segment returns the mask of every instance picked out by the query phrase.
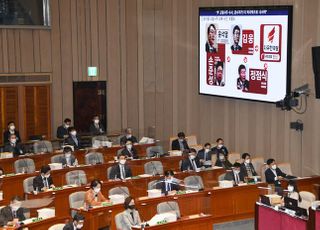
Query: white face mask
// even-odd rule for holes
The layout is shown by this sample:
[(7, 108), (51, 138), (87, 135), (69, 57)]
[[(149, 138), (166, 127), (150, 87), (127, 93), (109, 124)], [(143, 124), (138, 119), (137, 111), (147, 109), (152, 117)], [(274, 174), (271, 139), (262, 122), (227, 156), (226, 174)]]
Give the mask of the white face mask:
[(221, 154), (220, 153), (219, 158), (220, 160), (224, 160), (225, 158), (225, 156)]
[(250, 159), (246, 159), (245, 162), (247, 164), (251, 163), (250, 162)]
[(48, 174), (43, 177), (48, 178), (50, 177), (50, 174)]
[(128, 134), (126, 135), (127, 139), (129, 139), (133, 136), (130, 134)]
[(292, 186), (288, 186), (287, 189), (289, 192), (293, 192), (294, 191), (294, 187)]
[(12, 125), (8, 128), (12, 131), (16, 130), (15, 129), (15, 127), (16, 126)]
[(190, 159), (192, 160), (195, 159), (196, 156), (194, 155), (190, 155)]
[(128, 150), (131, 150), (132, 149), (132, 145), (130, 144), (128, 144), (127, 147)]
[(71, 153), (66, 153), (65, 156), (66, 158), (70, 158), (71, 157)]
[(95, 124), (99, 124), (99, 120), (97, 119), (95, 119), (94, 122)]
[(70, 126), (67, 124), (65, 124), (65, 128), (68, 129)]
[(126, 163), (126, 159), (122, 159), (118, 162), (123, 165)]
[(218, 146), (217, 146), (219, 149), (223, 147), (223, 144), (218, 144)]
[(11, 207), (13, 211), (17, 211), (21, 206), (21, 204), (12, 204)]
[(208, 153), (210, 150), (211, 149), (205, 149), (205, 153)]
[(165, 180), (169, 183), (172, 183), (173, 182), (173, 178), (169, 178)]
[(273, 166), (272, 164), (272, 169), (276, 170), (277, 167), (275, 163)]
[(76, 136), (77, 132), (76, 131), (72, 131), (71, 134), (72, 136)]
[(83, 225), (84, 224), (77, 224), (76, 227), (78, 229), (82, 229)]
[(94, 188), (94, 191), (96, 194), (100, 192), (101, 188)]
[(14, 144), (15, 144), (17, 140), (15, 139), (11, 139), (10, 142)]

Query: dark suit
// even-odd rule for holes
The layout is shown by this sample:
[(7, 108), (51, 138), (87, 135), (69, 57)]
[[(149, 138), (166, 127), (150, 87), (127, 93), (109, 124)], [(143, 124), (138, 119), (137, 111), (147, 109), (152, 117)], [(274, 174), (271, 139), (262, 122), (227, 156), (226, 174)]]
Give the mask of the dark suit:
[[(246, 177), (248, 177), (248, 174), (247, 169), (245, 163), (242, 163), (241, 166), (240, 171), (241, 169), (242, 174)], [(250, 171), (251, 169), (252, 176), (257, 176), (257, 174), (252, 163), (249, 163)]]
[[(236, 182), (235, 176), (233, 171), (229, 172), (227, 172), (224, 178), (224, 180), (234, 181)], [(239, 180), (242, 182), (244, 182), (244, 176), (242, 172), (240, 171), (239, 175), (238, 173), (239, 177)]]
[(270, 184), (273, 184), (278, 187), (281, 186), (281, 182), (279, 180), (275, 180), (275, 178), (277, 176), (275, 175), (279, 176), (286, 178), (285, 177), (288, 175), (284, 173), (278, 168), (276, 168), (275, 172), (276, 170), (276, 175), (273, 173), (272, 169), (270, 168), (269, 168), (265, 170), (265, 174), (266, 182)]
[(164, 179), (163, 179), (159, 181), (158, 181), (156, 185), (156, 189), (161, 189), (161, 193), (164, 193), (165, 194), (169, 192), (170, 191), (175, 191), (173, 190), (177, 191), (180, 190), (180, 186), (176, 182), (168, 184), (168, 186), (166, 186), (166, 183)]
[(121, 153), (126, 155), (128, 157), (132, 157), (133, 159), (137, 159), (139, 158), (138, 155), (137, 151), (133, 146), (130, 152), (127, 148), (124, 148)]
[[(199, 160), (210, 161), (212, 160), (212, 155), (214, 154), (213, 151), (210, 151), (207, 153), (206, 154), (204, 149), (202, 149), (198, 152), (197, 156)], [(210, 167), (209, 165), (203, 165), (203, 163), (201, 163), (201, 166)]]
[(90, 134), (94, 136), (97, 135), (103, 134), (105, 131), (105, 130), (102, 124), (100, 122), (97, 126), (97, 128), (94, 123), (91, 123), (89, 127)]
[(5, 225), (10, 221), (11, 221), (15, 218), (18, 218), (20, 222), (26, 219), (24, 215), (24, 210), (23, 208), (19, 208), (16, 212), (16, 216), (14, 218), (14, 214), (12, 208), (9, 206), (7, 206), (2, 209), (1, 208), (0, 217), (0, 226), (4, 226)]
[(74, 226), (73, 222), (70, 222), (66, 224), (63, 228), (63, 230), (74, 230)]
[[(43, 190), (41, 189), (44, 188), (44, 184), (43, 179), (41, 175), (36, 176), (33, 180), (33, 187), (35, 191), (37, 189), (39, 191)], [(53, 186), (53, 181), (51, 175), (49, 178), (47, 178), (49, 188), (52, 184)]]
[[(66, 164), (67, 166), (67, 160), (65, 156), (62, 156), (59, 160), (61, 164), (65, 166)], [(76, 159), (74, 155), (71, 155), (70, 158), (70, 163), (72, 167), (76, 161)]]
[[(112, 179), (119, 178), (121, 179), (120, 167), (119, 164), (118, 165), (114, 165), (111, 169), (110, 174), (108, 179)], [(132, 173), (130, 167), (126, 164), (124, 164), (124, 169), (125, 173), (124, 178), (131, 177), (132, 177)]]
[(232, 52), (233, 51), (237, 51), (242, 50), (242, 47), (240, 45), (236, 45), (234, 43), (231, 47)]
[(249, 89), (249, 81), (247, 80), (246, 79), (243, 83), (240, 78), (240, 76), (237, 80), (237, 89), (244, 91), (248, 91)]
[(217, 49), (214, 47), (210, 46), (208, 42), (206, 42), (205, 47), (206, 52), (211, 53), (217, 53)]
[(12, 152), (15, 158), (16, 157), (20, 155), (23, 155), (24, 153), (24, 151), (22, 145), (18, 143), (14, 144), (16, 145), (14, 146), (9, 143), (7, 143), (4, 148), (4, 152)]
[(137, 138), (134, 136), (129, 137), (131, 138), (127, 138), (127, 136), (123, 136), (120, 140), (120, 145), (125, 145), (127, 141), (131, 141), (134, 145), (134, 143), (138, 143)]
[(220, 148), (219, 148), (216, 146), (212, 148), (213, 153), (217, 155), (220, 153), (223, 153), (225, 156), (226, 158), (228, 155), (228, 149), (224, 146), (223, 146)]
[[(9, 130), (6, 130), (3, 134), (3, 140), (4, 144), (9, 143), (9, 137), (11, 134)], [(19, 131), (15, 130), (14, 131), (15, 136), (16, 134), (17, 143), (20, 143), (21, 141), (20, 134), (19, 136)]]
[[(183, 158), (181, 165), (181, 171), (191, 170), (195, 170), (194, 166), (191, 162), (190, 158), (188, 157), (184, 159)], [(200, 168), (201, 167), (200, 162), (198, 157), (197, 156), (194, 160), (197, 166), (197, 168)]]
[(64, 137), (69, 135), (68, 130), (64, 125), (62, 125), (57, 128), (57, 132), (56, 134), (57, 138), (63, 139), (67, 137)]
[(74, 140), (73, 140), (71, 136), (69, 136), (66, 141), (67, 144), (74, 146), (75, 149), (80, 149), (82, 148), (80, 139), (77, 135), (76, 138), (78, 140), (78, 144), (76, 144)]
[[(182, 150), (180, 147), (179, 139), (175, 139), (177, 140), (173, 140), (172, 143), (172, 148), (170, 149), (175, 150)], [(188, 150), (190, 149), (186, 141), (187, 140), (183, 140), (182, 145), (183, 143), (184, 149), (184, 150)]]

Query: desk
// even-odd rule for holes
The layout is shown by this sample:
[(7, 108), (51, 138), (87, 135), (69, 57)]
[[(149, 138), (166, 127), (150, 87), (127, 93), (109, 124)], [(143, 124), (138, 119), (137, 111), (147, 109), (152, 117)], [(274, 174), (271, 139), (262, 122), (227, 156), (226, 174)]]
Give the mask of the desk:
[[(204, 215), (200, 216), (196, 215), (191, 215), (193, 216), (186, 216), (174, 222), (155, 226), (146, 227), (143, 229), (154, 230), (159, 230), (157, 229), (166, 230), (193, 230), (197, 229), (206, 230), (211, 230), (213, 229), (212, 216), (210, 215)], [(142, 229), (140, 228), (136, 228), (134, 227), (131, 229), (135, 230)]]
[(320, 210), (314, 210), (310, 208), (309, 209), (309, 215), (308, 226), (308, 230), (320, 230)]
[[(301, 191), (308, 191), (314, 194), (317, 194), (317, 192), (314, 185), (316, 184), (320, 184), (320, 176), (311, 176), (313, 177), (298, 178), (296, 181), (297, 186), (300, 192)], [(282, 188), (287, 189), (288, 182), (284, 180), (281, 183)]]
[(275, 210), (271, 207), (269, 207), (262, 205), (256, 203), (255, 206), (256, 213), (255, 222), (255, 229), (258, 230), (271, 230), (269, 229), (276, 230), (307, 230), (307, 220), (296, 217), (291, 216), (281, 211), (277, 211)]

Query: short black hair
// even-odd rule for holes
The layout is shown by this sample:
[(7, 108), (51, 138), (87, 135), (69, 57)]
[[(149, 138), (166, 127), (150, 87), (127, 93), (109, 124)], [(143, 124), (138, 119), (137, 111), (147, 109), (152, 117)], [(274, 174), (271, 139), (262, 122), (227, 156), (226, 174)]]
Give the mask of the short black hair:
[(118, 156), (118, 158), (119, 160), (121, 156), (123, 156), (127, 157), (127, 155), (123, 152), (121, 152)]
[(211, 144), (207, 142), (207, 143), (204, 144), (204, 148), (205, 147), (209, 145), (211, 146)]
[(11, 199), (12, 203), (14, 201), (22, 201), (22, 198), (20, 196), (16, 195), (12, 197)]
[(166, 170), (164, 174), (166, 177), (170, 176), (174, 176), (174, 174), (173, 170)]
[(223, 70), (223, 62), (219, 61), (216, 63), (216, 67), (217, 69), (220, 65), (221, 66)]
[(13, 136), (16, 136), (16, 134), (12, 133), (14, 134), (9, 134), (8, 140), (9, 139)]
[(192, 148), (190, 149), (190, 153), (197, 153), (196, 149)]
[(217, 138), (216, 142), (218, 143), (219, 141), (223, 141), (223, 139), (221, 138)]
[(233, 29), (233, 35), (235, 32), (235, 30), (237, 30), (241, 31), (240, 27), (237, 25), (235, 25)]
[(185, 133), (184, 132), (180, 132), (176, 135), (179, 137), (180, 139), (180, 137), (185, 138)]
[(63, 149), (64, 154), (65, 153), (68, 152), (72, 152), (72, 148), (69, 146), (65, 146)]
[(207, 33), (208, 35), (210, 31), (210, 27), (213, 27), (216, 31), (216, 26), (214, 24), (210, 24), (207, 29)]
[(271, 158), (267, 160), (267, 165), (269, 165), (275, 161), (275, 160)]
[(70, 132), (77, 129), (74, 128), (76, 127), (71, 126), (68, 128), (68, 132)]
[(233, 165), (233, 167), (238, 168), (242, 167), (241, 166), (241, 165), (239, 162), (235, 162)]
[(132, 199), (133, 201), (133, 197), (129, 196), (125, 198), (124, 204), (124, 208), (127, 209), (129, 208), (129, 205), (131, 201)]
[(246, 69), (245, 65), (241, 64), (242, 65), (239, 65), (238, 69), (238, 73), (239, 75), (242, 69)]
[(71, 119), (70, 118), (66, 118), (65, 120), (64, 118), (64, 123), (71, 122)]
[(80, 221), (85, 219), (85, 217), (79, 213), (76, 213), (73, 218), (73, 221)]
[(45, 165), (41, 167), (40, 173), (46, 174), (47, 172), (51, 170), (50, 166), (49, 165)]
[(14, 121), (10, 121), (7, 123), (7, 127), (8, 126), (13, 123), (14, 124), (16, 123)]
[(90, 188), (92, 188), (92, 189), (98, 185), (98, 184), (102, 185), (101, 181), (97, 179), (95, 179), (91, 181)]
[(242, 159), (245, 159), (248, 155), (250, 158), (250, 154), (248, 153), (243, 153), (242, 155)]

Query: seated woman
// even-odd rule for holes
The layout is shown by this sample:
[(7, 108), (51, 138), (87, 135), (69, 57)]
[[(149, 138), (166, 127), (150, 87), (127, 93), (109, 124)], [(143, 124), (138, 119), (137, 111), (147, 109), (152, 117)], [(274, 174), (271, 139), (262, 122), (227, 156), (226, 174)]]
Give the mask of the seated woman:
[(103, 195), (101, 192), (102, 183), (97, 179), (95, 179), (91, 182), (90, 187), (90, 188), (85, 194), (85, 206), (87, 207), (98, 206), (102, 204), (102, 202), (108, 202), (108, 201)]
[(216, 166), (222, 167), (226, 169), (231, 169), (232, 167), (232, 165), (227, 158), (227, 156), (222, 152), (220, 152), (216, 154), (217, 157), (215, 165)]
[(122, 216), (123, 216), (121, 226), (122, 224), (121, 229), (124, 230), (129, 230), (132, 228), (130, 227), (136, 226), (141, 224), (141, 221), (139, 213), (136, 209), (135, 206), (134, 199), (130, 196), (126, 198), (124, 204), (125, 211), (123, 211)]
[(300, 203), (301, 203), (302, 199), (300, 195), (296, 184), (294, 180), (289, 180), (288, 183), (287, 190), (287, 194), (286, 196), (290, 198), (294, 199), (298, 201), (298, 207)]

